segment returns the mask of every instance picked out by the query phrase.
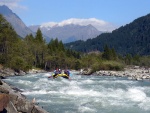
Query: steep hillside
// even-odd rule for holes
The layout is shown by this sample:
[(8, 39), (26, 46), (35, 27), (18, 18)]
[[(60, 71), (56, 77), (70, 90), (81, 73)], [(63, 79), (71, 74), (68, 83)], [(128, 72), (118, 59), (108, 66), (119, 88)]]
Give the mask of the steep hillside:
[(23, 38), (28, 34), (33, 33), (34, 34), (23, 22), (16, 14), (11, 11), (13, 10), (10, 10), (7, 6), (3, 5), (4, 6), (0, 6), (0, 15), (1, 13), (10, 24), (11, 22), (11, 24), (19, 36), (23, 37)]
[(79, 41), (71, 43), (69, 43), (65, 45), (67, 48), (71, 48), (78, 51), (87, 52), (96, 50), (103, 51), (103, 47), (107, 44), (110, 47), (115, 48), (116, 51), (121, 54), (133, 54), (146, 55), (150, 55), (150, 14), (147, 15), (142, 17), (141, 17), (135, 20), (131, 23), (121, 27), (115, 30), (111, 33), (104, 33), (93, 39), (90, 39), (84, 42), (83, 41)]

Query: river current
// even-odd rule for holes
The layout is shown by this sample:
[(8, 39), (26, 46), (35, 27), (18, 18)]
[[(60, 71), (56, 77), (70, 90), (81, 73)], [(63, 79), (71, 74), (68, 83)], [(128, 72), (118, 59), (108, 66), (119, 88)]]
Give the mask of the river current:
[(12, 77), (5, 79), (5, 81), (22, 90), (22, 94), (26, 95), (26, 96), (31, 102), (34, 97), (36, 99), (36, 103), (38, 103), (38, 105), (42, 107), (46, 110), (51, 113), (150, 113), (150, 81), (142, 81), (128, 80), (127, 78), (123, 78), (106, 76), (94, 76), (96, 75), (89, 76), (85, 76), (79, 75), (78, 76), (76, 72), (71, 72), (71, 80), (65, 79), (60, 77), (55, 79), (47, 78), (53, 73), (46, 73), (30, 74), (26, 76), (20, 76)]

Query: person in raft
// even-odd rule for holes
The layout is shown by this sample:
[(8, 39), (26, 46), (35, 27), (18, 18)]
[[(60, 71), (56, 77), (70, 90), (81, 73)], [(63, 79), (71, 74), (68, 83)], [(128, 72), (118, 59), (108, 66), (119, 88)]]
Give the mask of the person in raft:
[(60, 70), (59, 68), (59, 74), (63, 73), (62, 72), (61, 68)]
[(67, 69), (65, 69), (64, 72), (64, 74), (68, 75), (69, 78), (70, 75), (70, 71)]
[(0, 93), (0, 113), (7, 113), (7, 110), (4, 108), (6, 108), (8, 103), (9, 103), (9, 98), (8, 94), (6, 94)]
[(56, 77), (59, 73), (59, 71), (57, 67), (55, 71), (54, 69), (54, 73), (53, 77), (55, 78), (55, 75)]

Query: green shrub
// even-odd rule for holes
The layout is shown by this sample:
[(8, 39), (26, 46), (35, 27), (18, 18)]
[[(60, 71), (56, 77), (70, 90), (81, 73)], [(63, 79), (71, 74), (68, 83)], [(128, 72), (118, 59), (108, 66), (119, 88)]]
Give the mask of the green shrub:
[(117, 70), (115, 71), (123, 70), (124, 69), (124, 65), (122, 63), (115, 61), (105, 61), (104, 63), (103, 61), (103, 66), (101, 67), (104, 67), (104, 70)]
[(10, 67), (15, 70), (24, 70), (25, 71), (29, 69), (30, 67), (27, 63), (22, 57), (17, 56), (13, 57), (10, 61)]

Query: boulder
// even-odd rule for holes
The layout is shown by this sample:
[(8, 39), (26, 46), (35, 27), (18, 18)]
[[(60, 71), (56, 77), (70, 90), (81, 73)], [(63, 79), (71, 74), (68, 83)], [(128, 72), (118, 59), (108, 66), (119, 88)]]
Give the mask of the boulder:
[(18, 89), (11, 86), (7, 84), (3, 81), (1, 81), (2, 86), (1, 84), (0, 87), (0, 93), (4, 93), (9, 95), (9, 100), (10, 100), (8, 105), (7, 106), (6, 111), (7, 109), (7, 113), (48, 113), (48, 112), (39, 107), (34, 105), (34, 103), (30, 102), (32, 101), (27, 100), (25, 96), (21, 94), (20, 90), (18, 90)]
[(13, 103), (10, 101), (6, 108), (7, 109), (7, 113), (18, 113), (18, 112)]
[(8, 94), (9, 92), (9, 90), (5, 88), (0, 86), (0, 92), (3, 93)]
[(48, 113), (48, 112), (39, 107), (35, 105), (33, 109), (32, 108), (32, 113)]
[(17, 111), (22, 112), (31, 113), (33, 106), (34, 105), (30, 102), (24, 99), (20, 98), (19, 97), (16, 101), (15, 106), (17, 110)]
[(92, 69), (88, 68), (87, 69), (83, 69), (80, 73), (80, 74), (85, 75), (91, 75), (92, 73)]

